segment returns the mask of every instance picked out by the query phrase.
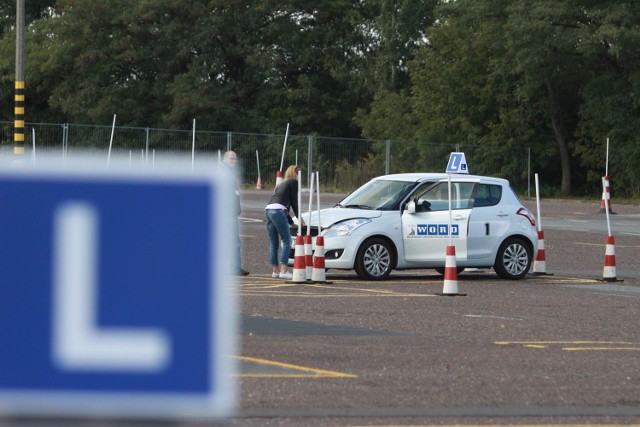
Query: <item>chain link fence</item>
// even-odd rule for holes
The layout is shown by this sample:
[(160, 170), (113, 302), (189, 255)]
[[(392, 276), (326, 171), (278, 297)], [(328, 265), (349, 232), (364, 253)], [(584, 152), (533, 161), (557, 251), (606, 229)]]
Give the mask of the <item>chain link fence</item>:
[[(349, 192), (374, 177), (385, 174), (409, 172), (444, 172), (450, 153), (454, 151), (464, 152), (470, 173), (507, 178), (519, 195), (531, 197), (530, 149), (522, 147), (492, 146), (461, 144), (457, 145), (427, 142), (409, 142), (289, 135), (285, 144), (285, 135), (255, 134), (248, 133), (160, 129), (132, 127), (61, 124), (27, 123), (25, 127), (25, 156), (35, 157), (40, 150), (66, 158), (80, 152), (103, 157), (107, 163), (110, 156), (127, 157), (131, 168), (150, 168), (158, 161), (180, 160), (195, 163), (218, 159), (229, 149), (236, 151), (241, 161), (243, 187), (255, 188), (259, 177), (263, 189), (272, 189), (275, 184), (276, 172), (292, 164), (301, 165), (304, 174), (303, 185), (308, 186), (312, 172), (320, 171), (322, 191)], [(7, 155), (13, 152), (13, 122), (0, 122), (0, 154)]]

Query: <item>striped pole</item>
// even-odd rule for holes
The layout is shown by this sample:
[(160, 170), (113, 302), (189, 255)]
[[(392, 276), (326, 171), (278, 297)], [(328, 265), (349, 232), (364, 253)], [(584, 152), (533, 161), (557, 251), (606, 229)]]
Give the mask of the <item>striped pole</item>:
[(601, 204), (600, 213), (605, 213), (606, 210), (611, 214), (616, 214), (612, 210), (611, 203), (610, 184), (610, 180), (608, 174), (602, 178), (604, 183)]
[(16, 53), (15, 57), (16, 61), (15, 68), (15, 96), (14, 100), (15, 104), (14, 113), (14, 155), (24, 155), (25, 146), (25, 74), (24, 70), (25, 66), (25, 0), (16, 0)]
[(19, 155), (24, 154), (25, 146), (25, 81), (15, 81), (14, 114), (14, 154)]

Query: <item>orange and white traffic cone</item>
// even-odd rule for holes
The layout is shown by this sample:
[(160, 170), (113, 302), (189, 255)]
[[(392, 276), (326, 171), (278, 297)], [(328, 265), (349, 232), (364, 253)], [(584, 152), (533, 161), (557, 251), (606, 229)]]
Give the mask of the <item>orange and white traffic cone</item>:
[(283, 175), (282, 171), (278, 170), (276, 173), (276, 187), (281, 183), (282, 183), (284, 179), (283, 180)]
[(543, 275), (547, 274), (546, 269), (545, 248), (544, 237), (544, 233), (542, 230), (538, 230), (538, 250), (533, 266), (533, 274)]
[(256, 190), (262, 190), (262, 185), (261, 178), (259, 175), (257, 181), (256, 186)]
[(443, 296), (467, 296), (459, 292), (457, 276), (457, 267), (455, 250), (455, 246), (450, 245), (446, 247), (446, 255), (444, 275), (444, 284), (442, 293), (436, 293), (436, 295)]
[(303, 235), (304, 246), (306, 273), (306, 279), (311, 281), (313, 269), (313, 250), (312, 239), (311, 235)]
[(606, 213), (607, 207), (608, 207), (609, 214), (616, 214), (612, 211), (611, 202), (611, 198), (609, 180), (609, 176), (604, 176), (603, 179), (604, 186), (602, 195), (601, 206), (599, 213)]
[(325, 263), (324, 252), (324, 241), (323, 236), (317, 236), (316, 239), (315, 251), (314, 255), (313, 264), (312, 281), (318, 283), (332, 283), (326, 281)]
[(296, 238), (294, 264), (292, 276), (292, 282), (301, 283), (306, 282), (306, 270), (305, 261), (304, 244), (303, 237), (299, 234)]
[(613, 282), (617, 281), (616, 272), (615, 254), (615, 250), (614, 237), (610, 235), (607, 238), (606, 248), (605, 255), (605, 260), (603, 272), (603, 281), (608, 281)]

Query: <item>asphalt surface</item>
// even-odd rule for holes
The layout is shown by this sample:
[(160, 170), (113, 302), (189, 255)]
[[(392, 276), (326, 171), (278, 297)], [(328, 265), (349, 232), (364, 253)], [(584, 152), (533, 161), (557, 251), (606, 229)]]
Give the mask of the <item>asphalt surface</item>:
[[(615, 242), (617, 282), (602, 282), (607, 231), (606, 215), (600, 212), (600, 204), (569, 201), (541, 201), (541, 223), (545, 235), (546, 275), (531, 275), (521, 281), (502, 281), (492, 270), (466, 271), (457, 276), (460, 291), (468, 296), (440, 297), (444, 279), (431, 270), (393, 272), (388, 281), (374, 282), (360, 281), (353, 272), (328, 270), (326, 284), (296, 284), (271, 278), (263, 213), (269, 191), (243, 191), (242, 231), (244, 266), (252, 274), (238, 279), (242, 316), (238, 416), (217, 424), (251, 426), (328, 426), (466, 424), (626, 424), (640, 422), (640, 206), (613, 205), (610, 225)], [(332, 206), (343, 195), (322, 195), (321, 205)], [(537, 215), (535, 199), (524, 202)]]
[[(270, 278), (264, 210), (270, 191), (243, 190), (242, 232), (244, 267), (252, 274), (237, 278), (236, 287), (240, 303), (241, 327), (237, 354), (228, 355), (238, 361), (238, 411), (233, 418), (215, 421), (113, 423), (119, 426), (361, 426), (490, 425), (583, 425), (640, 424), (640, 206), (614, 205), (610, 221), (615, 242), (617, 282), (602, 282), (607, 231), (606, 214), (599, 213), (601, 204), (570, 201), (541, 201), (542, 228), (545, 234), (546, 275), (531, 275), (520, 281), (501, 280), (492, 270), (466, 271), (458, 276), (459, 291), (467, 296), (436, 296), (443, 288), (443, 277), (430, 270), (393, 272), (388, 280), (377, 282), (360, 281), (353, 272), (328, 270), (325, 284), (297, 284)], [(106, 420), (0, 420), (0, 426), (61, 426), (112, 425)], [(343, 195), (321, 195), (322, 207), (333, 206)], [(537, 214), (535, 200), (524, 201)]]

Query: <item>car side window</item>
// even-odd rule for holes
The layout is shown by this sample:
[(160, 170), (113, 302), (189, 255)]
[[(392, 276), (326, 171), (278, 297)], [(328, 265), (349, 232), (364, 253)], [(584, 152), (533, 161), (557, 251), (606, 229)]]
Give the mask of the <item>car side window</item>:
[[(440, 211), (449, 209), (448, 182), (441, 182), (416, 198), (416, 211)], [(454, 182), (451, 189), (452, 195), (451, 205), (453, 209), (468, 209), (472, 206), (471, 197), (475, 184), (470, 182)]]
[(494, 206), (498, 204), (501, 199), (502, 193), (502, 187), (498, 185), (479, 184), (475, 194), (474, 207), (485, 207)]

